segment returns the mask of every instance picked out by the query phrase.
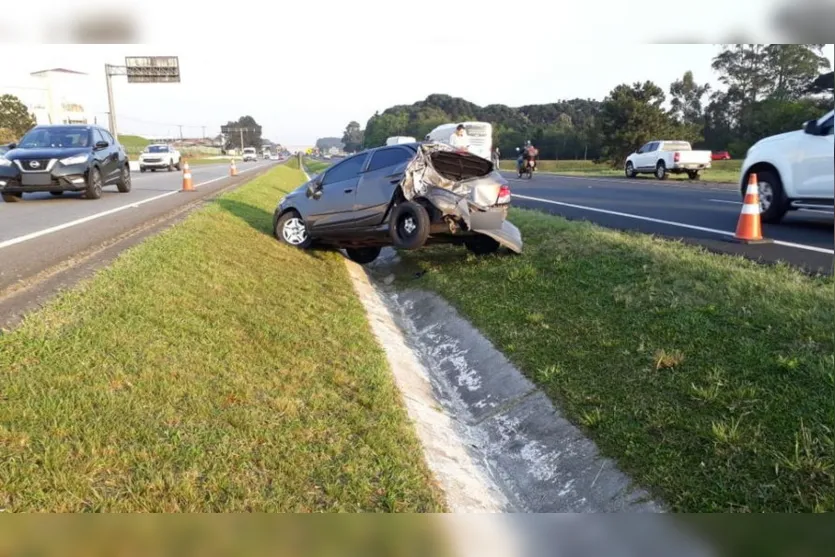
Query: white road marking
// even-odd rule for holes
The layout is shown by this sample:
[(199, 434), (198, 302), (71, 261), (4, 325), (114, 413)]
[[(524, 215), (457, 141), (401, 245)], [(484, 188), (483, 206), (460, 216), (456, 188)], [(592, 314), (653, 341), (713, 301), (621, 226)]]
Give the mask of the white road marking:
[[(816, 209), (812, 209), (800, 207), (801, 208), (796, 209), (800, 211), (810, 212), (827, 215), (833, 215), (833, 211), (820, 210)], [(719, 203), (727, 203), (739, 205), (742, 205), (742, 202), (738, 201), (725, 200), (713, 199), (708, 199), (708, 201)]]
[[(594, 212), (606, 214), (671, 226), (688, 229), (711, 233), (719, 235), (733, 237), (736, 233), (727, 231), (693, 225), (638, 215), (585, 206), (528, 196), (513, 193), (513, 197), (528, 200)], [(773, 240), (773, 243), (778, 245), (822, 253), (835, 255), (835, 250), (813, 246), (777, 240)]]
[[(131, 203), (75, 220), (0, 242), (0, 249), (2, 249), (34, 239), (97, 219), (131, 208), (136, 208), (144, 204), (176, 194), (183, 193), (181, 190), (174, 190), (159, 195), (136, 202)], [(208, 180), (195, 185), (195, 188), (210, 184), (229, 177), (228, 175), (218, 177)], [(238, 175), (266, 166), (262, 164), (248, 169), (239, 171)]]

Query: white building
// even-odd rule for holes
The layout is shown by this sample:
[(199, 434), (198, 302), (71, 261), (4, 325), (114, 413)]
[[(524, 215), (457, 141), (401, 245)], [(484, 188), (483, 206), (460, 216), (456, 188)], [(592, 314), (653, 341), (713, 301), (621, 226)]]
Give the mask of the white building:
[(38, 124), (86, 124), (93, 123), (94, 119), (89, 110), (92, 93), (92, 81), (88, 74), (67, 69), (55, 68), (31, 73), (27, 82), (20, 85), (8, 85), (0, 86), (0, 94), (11, 94), (18, 97), (35, 117)]

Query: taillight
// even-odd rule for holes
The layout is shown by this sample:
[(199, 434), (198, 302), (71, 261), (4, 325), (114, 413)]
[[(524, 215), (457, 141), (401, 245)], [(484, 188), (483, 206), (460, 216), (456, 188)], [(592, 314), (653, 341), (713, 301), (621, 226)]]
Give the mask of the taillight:
[(510, 203), (511, 193), (510, 189), (508, 185), (502, 185), (500, 188), (496, 204)]
[(674, 155), (674, 162), (679, 162), (680, 160), (680, 154), (679, 152), (675, 152)]

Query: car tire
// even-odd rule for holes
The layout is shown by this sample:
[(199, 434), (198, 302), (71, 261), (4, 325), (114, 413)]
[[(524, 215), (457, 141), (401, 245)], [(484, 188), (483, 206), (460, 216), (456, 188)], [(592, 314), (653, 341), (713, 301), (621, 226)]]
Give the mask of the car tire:
[(22, 193), (3, 193), (2, 196), (3, 201), (7, 203), (12, 203), (22, 201)]
[(52, 191), (49, 193), (53, 196), (61, 196), (65, 193), (62, 191)]
[[(299, 213), (295, 211), (288, 211), (282, 215), (276, 222), (274, 233), (275, 237), (281, 242), (287, 245), (301, 249), (308, 249), (312, 243), (312, 239), (309, 234), (307, 229), (306, 224)], [(304, 230), (298, 229), (299, 224)]]
[(144, 173), (145, 171), (146, 173), (147, 168), (143, 166), (140, 166), (140, 172)]
[(131, 191), (132, 183), (130, 170), (128, 165), (124, 165), (122, 169), (119, 180), (117, 184), (118, 191), (122, 193), (127, 193)]
[(173, 160), (169, 160), (169, 164), (167, 167), (167, 171), (170, 172), (174, 170), (174, 167)]
[(488, 255), (494, 253), (499, 250), (500, 246), (499, 242), (493, 238), (482, 234), (478, 234), (465, 240), (464, 244), (467, 250), (476, 255)]
[(407, 201), (396, 206), (392, 212), (389, 222), (390, 237), (395, 248), (407, 250), (418, 249), (424, 245), (429, 235), (431, 222), (427, 210), (421, 205), (412, 201)]
[(98, 168), (94, 167), (89, 170), (87, 178), (87, 184), (85, 190), (85, 198), (94, 200), (101, 198), (103, 183), (101, 173)]
[(381, 247), (363, 247), (361, 248), (346, 248), (346, 253), (349, 259), (354, 262), (361, 265), (368, 264), (376, 260), (381, 252)]
[(150, 168), (151, 172), (155, 172), (156, 170), (156, 168), (151, 168), (151, 170)]
[(655, 172), (655, 177), (659, 180), (666, 180), (668, 174), (665, 163), (662, 161), (658, 161)]
[(625, 166), (625, 174), (627, 178), (634, 178), (636, 177), (636, 173), (632, 162), (627, 162)]
[(175, 164), (175, 168), (177, 171), (181, 171), (182, 169), (182, 161), (180, 160)]
[(689, 180), (698, 180), (700, 176), (700, 174), (698, 170), (692, 170), (687, 172)]
[[(777, 173), (769, 170), (765, 170), (757, 173), (759, 195), (761, 200), (761, 212), (760, 217), (762, 222), (773, 224), (779, 223), (783, 218), (789, 209), (789, 202), (785, 195), (781, 179)], [(762, 207), (763, 195), (770, 197), (770, 202), (767, 208), (763, 212)], [(749, 171), (746, 175), (745, 184), (741, 191), (742, 197), (744, 202), (745, 192), (747, 188), (748, 176), (752, 173)]]

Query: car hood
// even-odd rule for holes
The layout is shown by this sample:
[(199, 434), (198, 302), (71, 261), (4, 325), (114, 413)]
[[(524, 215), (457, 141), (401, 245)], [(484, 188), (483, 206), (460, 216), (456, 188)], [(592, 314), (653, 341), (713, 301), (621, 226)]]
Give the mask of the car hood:
[(767, 137), (760, 140), (755, 143), (754, 146), (758, 147), (762, 145), (769, 144), (786, 140), (791, 139), (803, 134), (805, 132), (802, 130), (796, 130)]
[(60, 159), (81, 154), (90, 153), (92, 149), (83, 147), (81, 148), (30, 148), (23, 149), (19, 148), (8, 151), (4, 156), (8, 159), (13, 160), (44, 159), (51, 159), (55, 158)]

